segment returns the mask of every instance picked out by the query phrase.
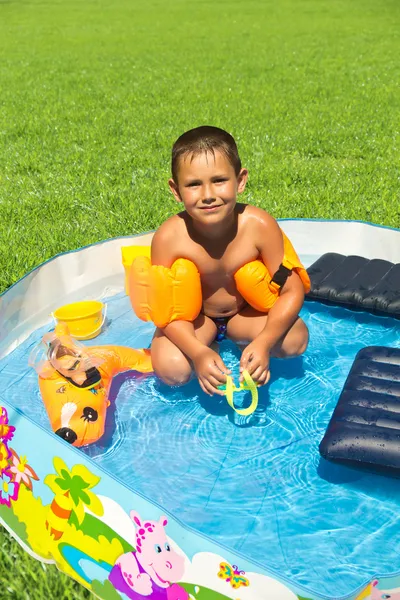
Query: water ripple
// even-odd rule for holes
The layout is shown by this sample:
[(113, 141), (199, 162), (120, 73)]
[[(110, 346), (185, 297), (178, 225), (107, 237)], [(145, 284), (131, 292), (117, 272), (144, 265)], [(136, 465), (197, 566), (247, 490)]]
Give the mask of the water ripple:
[[(358, 349), (370, 343), (400, 347), (400, 323), (394, 320), (306, 302), (301, 314), (310, 329), (310, 345), (303, 359), (271, 360), (271, 383), (260, 390), (260, 406), (250, 419), (240, 418), (231, 410), (224, 399), (204, 396), (195, 380), (180, 388), (170, 389), (152, 376), (145, 379), (128, 379), (121, 386), (114, 406), (109, 409), (106, 434), (100, 442), (83, 450), (95, 461), (129, 486), (159, 503), (189, 525), (292, 579), (296, 583), (317, 589), (321, 595), (346, 595), (375, 572), (385, 573), (400, 569), (400, 560), (397, 550), (400, 544), (400, 481), (326, 463), (319, 458), (318, 447)], [(38, 391), (36, 373), (26, 367), (29, 348), (44, 332), (44, 327), (0, 363), (0, 384), (7, 393), (6, 399), (42, 425), (48, 427), (48, 419)], [(127, 297), (120, 295), (108, 301), (110, 324), (95, 343), (118, 343), (135, 347), (149, 346), (154, 327), (133, 317)], [(225, 342), (221, 347), (223, 358), (237, 380), (240, 351)]]

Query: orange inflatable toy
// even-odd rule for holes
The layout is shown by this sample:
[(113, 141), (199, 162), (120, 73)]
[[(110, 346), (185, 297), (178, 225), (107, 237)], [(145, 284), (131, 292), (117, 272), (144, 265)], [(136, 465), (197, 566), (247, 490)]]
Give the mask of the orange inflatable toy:
[[(133, 259), (130, 269), (125, 261), (125, 268), (129, 270), (128, 289), (132, 307), (137, 316), (144, 321), (151, 321), (158, 327), (162, 328), (172, 321), (179, 320), (193, 321), (200, 312), (202, 304), (202, 296), (200, 276), (194, 263), (186, 259), (177, 259), (170, 269), (159, 265), (152, 265), (147, 251), (147, 256), (137, 256)], [(253, 308), (262, 312), (268, 312), (275, 303), (288, 276), (294, 271), (300, 276), (306, 293), (310, 290), (310, 280), (306, 270), (303, 266), (290, 241), (282, 230), (284, 245), (284, 255), (279, 270), (272, 277), (262, 260), (256, 260), (246, 264), (237, 271), (234, 276), (238, 291)], [(124, 250), (133, 249), (135, 247), (128, 247)]]
[(153, 372), (149, 350), (138, 350), (120, 346), (100, 346), (86, 347), (72, 339), (67, 326), (59, 323), (54, 332), (44, 335), (40, 349), (35, 350), (30, 359), (30, 363), (39, 374), (39, 387), (53, 431), (72, 445), (77, 447), (94, 443), (100, 439), (104, 432), (107, 409), (110, 403), (108, 399), (112, 378), (119, 373), (131, 370), (143, 373)]

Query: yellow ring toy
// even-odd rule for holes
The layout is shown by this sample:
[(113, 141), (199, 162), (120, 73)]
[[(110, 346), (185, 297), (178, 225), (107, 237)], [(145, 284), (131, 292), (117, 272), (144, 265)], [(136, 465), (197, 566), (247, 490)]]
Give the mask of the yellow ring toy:
[[(257, 386), (246, 369), (243, 373), (244, 382), (240, 382), (239, 387), (236, 387), (231, 376), (227, 376), (227, 381), (225, 385), (219, 387), (219, 389), (225, 389), (226, 398), (229, 405), (236, 413), (242, 416), (248, 416), (254, 413), (258, 405), (258, 391)], [(251, 402), (250, 406), (244, 409), (240, 409), (236, 408), (233, 398), (235, 392), (247, 390), (251, 392)]]

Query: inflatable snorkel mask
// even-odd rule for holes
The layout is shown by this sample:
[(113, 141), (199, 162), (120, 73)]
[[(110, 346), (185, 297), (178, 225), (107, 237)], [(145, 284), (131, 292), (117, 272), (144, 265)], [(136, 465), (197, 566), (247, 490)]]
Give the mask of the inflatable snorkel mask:
[(101, 365), (103, 360), (90, 354), (85, 346), (72, 338), (66, 325), (59, 324), (55, 327), (55, 331), (44, 335), (40, 343), (34, 348), (29, 357), (28, 363), (32, 367), (40, 374), (52, 368), (78, 388), (85, 388), (93, 386), (101, 380), (101, 375), (97, 367)]
[(102, 363), (88, 355), (84, 347), (80, 348), (75, 342), (67, 345), (59, 338), (56, 337), (49, 342), (47, 356), (49, 362), (57, 372), (72, 384), (79, 388), (84, 389), (93, 387), (101, 382), (101, 374), (97, 367)]

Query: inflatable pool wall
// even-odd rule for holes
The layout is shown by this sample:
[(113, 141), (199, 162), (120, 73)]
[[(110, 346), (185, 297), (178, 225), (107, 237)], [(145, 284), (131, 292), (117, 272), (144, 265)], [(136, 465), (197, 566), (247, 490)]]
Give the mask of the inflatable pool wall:
[[(326, 600), (326, 596), (311, 595), (274, 573), (270, 573), (189, 530), (176, 520), (165, 514), (161, 508), (131, 491), (98, 468), (79, 451), (14, 410), (1, 398), (0, 461), (1, 482), (0, 499), (0, 521), (30, 555), (46, 563), (55, 563), (59, 569), (74, 578), (103, 600), (131, 599), (176, 600)], [(385, 580), (374, 580), (362, 591), (346, 597), (350, 600), (375, 600), (386, 597), (400, 600), (400, 575), (396, 591), (385, 585)]]
[[(131, 490), (98, 467), (80, 451), (23, 415), (7, 402), (7, 390), (0, 397), (0, 521), (26, 551), (35, 558), (46, 563), (52, 563), (104, 600), (148, 598), (154, 600), (338, 600), (334, 589), (329, 597), (293, 585), (288, 579), (247, 560), (185, 526), (154, 503)], [(124, 286), (124, 273), (121, 261), (121, 246), (131, 243), (149, 244), (151, 235), (112, 240), (57, 257), (35, 269), (0, 297), (0, 358), (8, 354), (40, 326), (50, 322), (49, 314), (67, 298), (72, 302), (85, 296), (102, 297), (121, 292)], [(399, 262), (398, 232), (359, 223), (337, 223), (298, 221), (284, 221), (280, 224), (299, 250), (306, 267), (326, 251), (345, 251)], [(371, 577), (371, 581), (341, 600), (377, 600), (383, 598), (400, 599), (400, 575), (388, 578)], [(274, 548), (267, 548), (266, 552), (274, 553)]]

